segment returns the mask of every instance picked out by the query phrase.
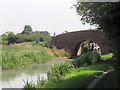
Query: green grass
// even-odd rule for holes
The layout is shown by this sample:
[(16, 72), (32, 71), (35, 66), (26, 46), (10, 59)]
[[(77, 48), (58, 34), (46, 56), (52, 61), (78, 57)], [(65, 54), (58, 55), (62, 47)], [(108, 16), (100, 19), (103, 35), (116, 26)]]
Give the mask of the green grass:
[[(44, 88), (86, 88), (87, 85), (101, 74), (105, 71), (109, 69), (108, 68), (115, 62), (112, 59), (112, 54), (106, 54), (108, 55), (103, 55), (101, 56), (103, 60), (102, 60), (99, 62), (92, 65), (89, 65), (85, 64), (78, 68), (75, 68), (71, 69), (70, 73), (66, 73), (66, 74), (61, 76), (60, 80), (56, 80), (56, 81), (51, 80), (45, 81), (43, 85), (42, 86)], [(113, 68), (110, 73), (107, 74), (104, 78), (100, 80), (95, 87), (96, 88), (112, 88), (119, 87), (116, 84), (116, 78), (115, 80), (116, 73)], [(34, 87), (41, 88), (41, 83), (40, 82), (42, 81), (39, 81), (37, 85)]]
[[(117, 72), (113, 69), (111, 70), (110, 71), (110, 72), (103, 77), (95, 86), (95, 88), (119, 88), (117, 84), (117, 78), (116, 80), (117, 75)], [(109, 64), (113, 66), (114, 65), (114, 61), (111, 59), (113, 55), (112, 53), (104, 55), (101, 56), (104, 61), (104, 62), (109, 63)], [(108, 62), (108, 61), (109, 61), (110, 62)]]
[(58, 83), (53, 86), (56, 88), (84, 88), (94, 79), (99, 75), (109, 68), (109, 63), (107, 63), (101, 62), (101, 63), (89, 66), (83, 66), (74, 70), (70, 73), (65, 75), (64, 77), (63, 75), (61, 82)]
[(17, 44), (20, 45), (24, 45), (22, 46), (27, 45), (32, 45), (36, 43), (34, 42), (24, 42), (22, 43)]
[[(97, 77), (102, 73), (108, 69), (110, 65), (109, 61), (102, 61), (102, 62), (95, 64), (91, 65), (87, 66), (89, 65), (84, 65), (79, 68), (75, 68), (71, 69), (71, 72), (64, 75), (63, 74), (60, 80), (52, 81), (54, 80), (48, 80), (44, 86), (42, 87), (49, 88), (85, 88), (91, 81)], [(41, 88), (41, 86), (39, 86), (39, 82), (36, 86), (38, 87), (36, 88)]]
[(54, 85), (55, 88), (85, 88), (86, 86), (87, 85), (88, 85), (90, 81), (94, 79), (96, 77), (97, 77), (98, 74), (102, 72), (100, 71), (89, 70), (85, 70), (83, 71), (77, 72), (73, 72), (69, 74), (67, 74), (64, 78), (63, 76), (63, 80), (61, 82)]
[(65, 76), (67, 77), (64, 77), (63, 81), (59, 82), (61, 83), (55, 84), (55, 88), (85, 88), (86, 86), (87, 85), (88, 85), (90, 81), (94, 79), (97, 75), (97, 74), (102, 73), (100, 71), (96, 71), (86, 70), (87, 71), (75, 72), (74, 73), (72, 72), (69, 76), (69, 74)]
[[(66, 52), (64, 50), (62, 51), (55, 49), (57, 50), (53, 50), (46, 48), (45, 48), (41, 46), (33, 46), (32, 43), (34, 42), (30, 42), (28, 43), (22, 43), (15, 45), (6, 46), (2, 46), (2, 51), (0, 52), (0, 56), (2, 56), (2, 58), (0, 58), (0, 63), (2, 63), (2, 69), (8, 69), (19, 68), (31, 65), (32, 64), (37, 64), (46, 62), (53, 59), (53, 58), (62, 56), (62, 57), (66, 56)], [(57, 52), (57, 57), (56, 55)]]
[(52, 56), (51, 56), (47, 53), (45, 48), (39, 47), (26, 47), (10, 46), (5, 46), (4, 48), (3, 46), (2, 53), (2, 68), (5, 69), (18, 68), (30, 65), (30, 64), (41, 63), (45, 62), (52, 59)]
[(101, 58), (102, 59), (104, 60), (111, 59), (113, 55), (113, 53), (108, 53), (110, 54), (102, 55)]

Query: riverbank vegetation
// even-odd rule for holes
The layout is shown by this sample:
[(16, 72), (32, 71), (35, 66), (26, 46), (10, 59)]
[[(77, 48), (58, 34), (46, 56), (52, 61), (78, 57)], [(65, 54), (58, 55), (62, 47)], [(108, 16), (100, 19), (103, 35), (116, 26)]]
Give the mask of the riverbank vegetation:
[(58, 57), (68, 57), (69, 54), (63, 49), (59, 50), (55, 48), (52, 49), (46, 48), (40, 45), (36, 45), (36, 43), (34, 46), (33, 42), (29, 43), (31, 42), (27, 43), (24, 43), (11, 45), (7, 46), (9, 45), (3, 45), (2, 48), (2, 52), (1, 50), (0, 55), (3, 57), (0, 60), (1, 62), (2, 60), (2, 65), (1, 65), (3, 70), (6, 69), (20, 68), (23, 67), (30, 65), (35, 64), (43, 63), (53, 59), (53, 58)]
[(0, 53), (0, 56), (1, 54), (2, 58), (0, 58), (0, 65), (1, 65), (3, 70), (8, 69), (19, 68), (27, 66), (34, 64), (37, 64), (46, 62), (53, 59), (53, 58), (58, 57), (69, 57), (69, 53), (67, 52), (63, 49), (59, 50), (52, 46), (50, 40), (51, 42), (51, 36), (49, 32), (45, 31), (33, 31), (31, 26), (30, 25), (26, 25), (25, 24), (24, 29), (21, 33), (14, 34), (14, 32), (8, 31), (1, 35), (0, 36), (0, 46), (2, 49)]
[[(96, 78), (105, 71), (112, 65), (113, 67), (113, 63), (114, 64), (112, 59), (110, 58), (112, 58), (112, 54), (110, 53), (111, 54), (103, 55), (101, 57), (102, 59), (97, 62), (97, 61), (91, 64), (92, 65), (87, 65), (87, 62), (79, 65), (79, 67), (77, 67), (73, 64), (74, 65), (69, 65), (66, 63), (59, 65), (54, 65), (54, 66), (49, 72), (48, 70), (47, 77), (48, 75), (48, 80), (42, 80), (38, 79), (37, 85), (36, 85), (32, 83), (31, 82), (27, 83), (26, 84), (24, 88), (26, 89), (27, 88), (86, 88), (86, 87), (90, 82)], [(116, 85), (112, 88), (116, 88), (117, 86), (115, 78), (114, 79), (115, 81), (110, 82), (113, 86), (114, 84)], [(77, 61), (81, 57), (84, 59), (86, 55), (83, 58), (83, 56), (78, 57), (74, 62), (73, 60), (73, 63)], [(28, 86), (27, 84), (33, 84), (30, 86), (35, 86), (33, 87), (26, 87)], [(113, 73), (114, 69), (115, 68), (111, 69), (110, 73)], [(106, 77), (110, 79), (112, 77), (113, 79), (113, 76), (108, 77), (109, 75)], [(97, 54), (94, 56), (99, 57)], [(96, 52), (94, 51), (93, 51), (94, 53)], [(108, 58), (110, 59), (105, 59)], [(93, 60), (92, 58), (91, 60)], [(81, 59), (80, 60), (81, 62)]]
[[(63, 49), (59, 50), (52, 46), (51, 45), (50, 40), (51, 42), (51, 36), (49, 32), (45, 31), (33, 31), (31, 26), (29, 25), (25, 25), (24, 30), (20, 33), (14, 34), (14, 32), (8, 31), (1, 35), (0, 36), (0, 48), (1, 48), (0, 52), (0, 56), (3, 56), (1, 57), (0, 58), (0, 65), (2, 68), (3, 69), (8, 69), (19, 68), (27, 66), (32, 64), (43, 63), (50, 60), (55, 57), (65, 57), (69, 54)], [(50, 48), (45, 48), (48, 47)], [(51, 48), (53, 49), (48, 49)]]
[(77, 57), (75, 61), (73, 61), (73, 65), (76, 67), (79, 67), (84, 64), (91, 65), (100, 61), (101, 60), (99, 52), (98, 54), (96, 50), (93, 51), (90, 51), (86, 53), (81, 54), (78, 58)]

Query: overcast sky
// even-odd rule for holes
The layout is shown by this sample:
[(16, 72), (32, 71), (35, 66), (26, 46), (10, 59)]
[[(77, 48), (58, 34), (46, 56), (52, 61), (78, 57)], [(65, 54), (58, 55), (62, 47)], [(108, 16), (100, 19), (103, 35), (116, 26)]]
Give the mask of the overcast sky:
[(72, 5), (77, 3), (77, 0), (0, 0), (0, 34), (1, 34), (7, 31), (12, 31), (15, 33), (19, 33), (23, 31), (25, 25), (30, 25), (34, 31), (38, 30), (39, 31), (49, 31), (52, 36), (54, 32), (57, 34), (59, 34), (65, 31), (65, 30), (70, 32), (71, 31), (85, 30), (93, 27), (87, 24), (88, 25), (83, 25), (80, 20), (80, 16), (76, 13), (75, 8), (70, 8), (74, 6)]

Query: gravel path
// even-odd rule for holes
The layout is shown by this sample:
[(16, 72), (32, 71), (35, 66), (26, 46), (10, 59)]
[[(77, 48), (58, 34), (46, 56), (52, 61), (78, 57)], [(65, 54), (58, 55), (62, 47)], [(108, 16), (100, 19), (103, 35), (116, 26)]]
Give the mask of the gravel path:
[(104, 77), (108, 72), (109, 74), (109, 71), (114, 67), (110, 66), (108, 70), (103, 73), (91, 82), (86, 88), (88, 90), (92, 88), (94, 88), (94, 87), (98, 81)]

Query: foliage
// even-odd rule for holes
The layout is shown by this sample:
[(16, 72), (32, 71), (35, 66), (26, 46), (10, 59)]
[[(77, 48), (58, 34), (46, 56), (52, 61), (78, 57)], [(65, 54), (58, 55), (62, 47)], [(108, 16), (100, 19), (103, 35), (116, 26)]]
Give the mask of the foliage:
[(91, 81), (97, 77), (102, 73), (108, 69), (110, 65), (111, 60), (109, 60), (105, 62), (103, 61), (104, 62), (100, 62), (96, 64), (89, 66), (81, 66), (80, 68), (76, 68), (71, 71), (71, 73), (69, 73), (62, 77), (62, 78), (61, 82), (55, 83), (53, 87), (56, 88), (86, 88), (86, 87)]
[(29, 42), (34, 41), (30, 39), (29, 35), (23, 34), (18, 33), (16, 36), (17, 38), (16, 43)]
[(61, 57), (61, 53), (63, 56), (67, 55), (65, 53), (65, 51), (60, 52), (62, 51), (56, 49), (56, 51), (55, 52), (50, 49), (39, 46), (33, 46), (32, 43), (20, 43), (22, 44), (18, 44), (11, 46), (13, 45), (8, 46), (4, 46), (3, 44), (2, 48), (2, 52), (1, 50), (0, 55), (1, 56), (3, 57), (0, 59), (0, 63), (2, 60), (2, 69), (8, 69), (15, 68), (19, 68), (33, 64), (39, 63), (43, 63), (50, 60), (55, 57), (56, 57), (55, 54), (53, 54), (57, 52), (59, 55), (57, 57)]
[[(82, 2), (78, 2), (76, 6), (76, 10), (78, 14), (82, 16), (81, 19), (82, 22), (83, 20), (83, 23), (89, 23), (93, 25), (93, 24), (97, 24), (99, 27), (100, 28), (107, 28), (104, 26), (106, 26), (111, 30), (108, 30), (110, 31), (106, 33), (109, 33), (111, 31), (114, 31), (114, 28), (113, 30), (109, 28), (112, 27), (110, 28), (116, 27), (113, 25), (117, 24), (115, 25), (120, 25), (117, 23), (119, 23), (117, 19), (116, 18), (120, 19), (119, 18), (119, 12), (116, 10), (119, 10), (120, 6), (119, 8), (119, 3), (102, 3), (104, 2), (98, 3), (84, 2), (80, 3)], [(114, 13), (115, 15), (112, 14)]]
[[(44, 41), (46, 43), (51, 40), (51, 38), (50, 34), (46, 31), (36, 31), (29, 34), (30, 35), (22, 34), (17, 34), (17, 39), (18, 37), (17, 42), (17, 43), (21, 42), (19, 43), (24, 42), (28, 42), (40, 40), (42, 43)], [(41, 34), (41, 32), (42, 32), (42, 33)]]
[(27, 35), (31, 33), (32, 31), (32, 29), (30, 25), (25, 25), (24, 30), (20, 33), (23, 34), (27, 34)]
[(40, 42), (42, 38), (42, 42), (43, 41), (47, 42), (51, 40), (51, 37), (49, 32), (45, 31), (36, 31), (32, 32), (29, 36), (31, 40), (35, 41), (40, 40)]
[(47, 82), (43, 79), (41, 79), (41, 81), (39, 76), (37, 80), (37, 85), (35, 87), (37, 88), (42, 87), (40, 88), (44, 88), (44, 87), (46, 83)]
[[(84, 65), (78, 68), (71, 68), (69, 73), (62, 74), (60, 78), (57, 79), (56, 76), (55, 72), (56, 73), (58, 74), (58, 71), (60, 76), (60, 72), (58, 68), (60, 68), (60, 65), (55, 65), (50, 71), (52, 72), (49, 74), (53, 73), (55, 74), (51, 74), (55, 76), (56, 77), (51, 78), (50, 76), (50, 79), (41, 81), (38, 79), (37, 85), (34, 87), (38, 88), (42, 88), (40, 87), (45, 88), (86, 88), (86, 87), (91, 81), (97, 77), (102, 73), (108, 69), (113, 63), (113, 60), (109, 59), (108, 60), (102, 60), (101, 62), (91, 65), (87, 65), (89, 66)], [(109, 81), (108, 83), (108, 84), (106, 83), (104, 83), (105, 85), (112, 84), (110, 85), (116, 85), (111, 87), (115, 88), (118, 87), (117, 84), (115, 84), (116, 82), (115, 77), (114, 79), (113, 76), (112, 74), (110, 77), (105, 78), (106, 81), (104, 82), (106, 82)], [(105, 57), (110, 57), (110, 54), (106, 55), (102, 55), (103, 57), (103, 59), (107, 58)], [(62, 68), (63, 72), (64, 70), (67, 71), (64, 69), (63, 69), (64, 67), (68, 67), (68, 65), (66, 65), (62, 64)], [(108, 80), (112, 80), (110, 79), (113, 78), (111, 83), (109, 83), (109, 82), (111, 82), (111, 81)], [(110, 86), (106, 87), (109, 88), (109, 87)], [(112, 71), (115, 69), (111, 70)], [(101, 86), (100, 84), (99, 86)]]
[(64, 63), (60, 65), (54, 65), (54, 68), (53, 66), (49, 72), (48, 70), (47, 77), (48, 75), (48, 80), (57, 81), (58, 79), (58, 82), (61, 78), (61, 76), (67, 74), (65, 73), (70, 73), (72, 68), (74, 68), (74, 66), (72, 65), (68, 65), (66, 61), (65, 63)]
[(73, 65), (76, 67), (79, 67), (84, 64), (90, 65), (100, 61), (100, 54), (95, 50), (93, 51), (92, 51), (85, 53), (81, 54), (77, 59), (73, 61)]
[(12, 32), (8, 32), (8, 37), (7, 41), (8, 39), (8, 44), (14, 43), (13, 44), (16, 42), (16, 37), (14, 33)]
[(17, 42), (16, 41), (16, 37), (14, 33), (12, 32), (6, 32), (6, 33), (2, 35), (2, 44), (9, 44)]
[[(44, 62), (47, 60), (49, 60), (53, 57), (49, 55), (48, 54), (44, 48), (41, 48), (39, 49), (36, 47), (38, 50), (37, 50), (33, 48), (23, 48), (25, 47), (20, 48), (21, 50), (20, 49), (19, 51), (19, 47), (9, 47), (13, 49), (13, 51), (9, 50), (10, 49), (6, 50), (4, 50), (6, 49), (2, 50), (2, 68), (4, 69), (17, 68), (26, 66), (30, 64)], [(15, 52), (14, 49), (17, 49)]]
[(45, 80), (41, 79), (41, 81), (39, 76), (37, 80), (37, 85), (35, 85), (35, 88), (44, 88), (53, 87), (55, 84), (56, 83), (62, 80), (62, 78), (60, 77), (65, 76), (65, 74), (69, 73), (74, 69), (73, 65), (68, 65), (67, 62), (63, 62), (65, 63), (59, 65), (55, 64), (51, 69), (52, 70), (49, 70), (47, 74), (48, 78), (48, 80)]
[[(28, 79), (27, 82), (26, 82), (23, 90), (28, 90), (30, 89), (31, 87), (31, 90), (35, 90), (35, 86), (32, 82), (28, 82)], [(28, 89), (28, 88), (29, 88), (29, 89)]]
[(8, 35), (3, 34), (1, 37), (1, 43), (3, 44), (7, 44), (8, 43), (7, 36)]
[(110, 54), (103, 55), (102, 54), (101, 59), (105, 60), (110, 59), (113, 57), (113, 53), (108, 53)]
[(44, 42), (44, 46), (49, 40), (50, 42), (51, 38), (50, 34), (46, 31), (35, 31), (33, 32), (32, 32), (28, 34), (23, 34), (19, 33), (15, 35), (13, 32), (6, 32), (4, 35), (3, 33), (1, 37), (0, 37), (2, 40), (2, 44), (11, 44), (14, 43), (12, 44), (17, 43), (30, 42), (34, 41), (35, 42), (38, 40), (40, 40), (40, 42)]
[[(112, 50), (113, 55), (114, 53), (114, 60), (115, 58), (114, 63), (116, 64), (115, 67), (115, 71), (116, 69), (118, 73), (120, 76), (120, 54), (119, 56), (120, 50), (120, 27), (119, 29), (120, 14), (119, 9), (120, 11), (120, 2), (113, 2), (109, 3), (105, 2), (97, 3), (90, 3), (84, 2), (80, 3), (78, 2), (76, 6), (75, 4), (76, 10), (79, 14), (80, 15), (82, 16), (81, 19), (83, 22), (84, 23), (88, 23), (92, 24), (97, 25), (98, 29), (100, 29), (104, 31), (107, 38), (111, 40), (112, 46), (111, 44)], [(118, 83), (120, 86), (120, 77), (116, 77), (118, 78)]]
[(45, 45), (48, 41), (51, 41), (51, 37), (49, 32), (45, 31), (34, 31), (33, 33), (31, 26), (29, 25), (25, 25), (24, 30), (23, 29), (22, 33), (17, 33), (16, 35), (12, 32), (10, 32), (8, 31), (1, 35), (0, 38), (2, 41), (0, 41), (0, 43), (5, 44), (9, 44), (7, 45), (17, 43), (30, 42), (40, 40), (38, 41), (44, 42)]
[[(37, 82), (36, 88), (41, 88), (41, 84), (39, 84), (43, 82), (42, 86), (43, 84), (42, 88), (85, 88), (86, 86), (87, 85), (95, 78), (108, 69), (110, 65), (113, 61), (109, 60), (106, 60), (90, 66), (82, 66), (79, 68), (71, 68), (69, 73), (62, 74), (61, 77), (57, 78), (56, 75), (58, 75), (58, 71), (60, 76), (60, 72), (58, 68), (60, 68), (60, 65), (56, 65), (50, 70), (49, 74), (51, 74), (49, 78), (48, 79), (47, 81), (43, 80), (45, 81), (41, 81)], [(63, 65), (62, 63), (61, 67), (62, 65), (62, 68), (67, 67), (69, 66), (67, 65)], [(64, 70), (66, 71), (65, 69), (61, 69), (64, 71)], [(52, 74), (50, 73), (54, 73)]]

